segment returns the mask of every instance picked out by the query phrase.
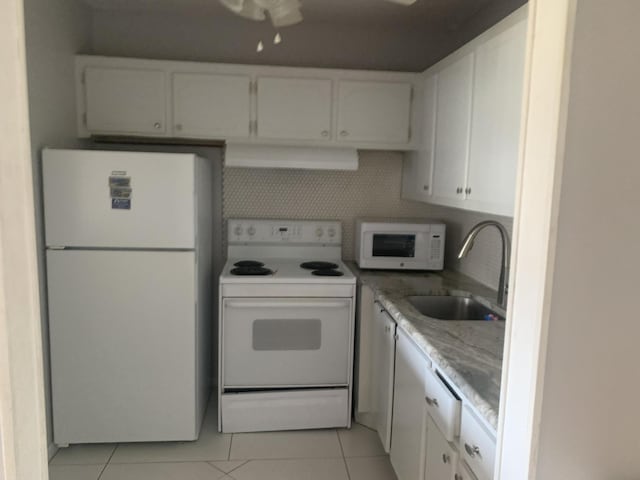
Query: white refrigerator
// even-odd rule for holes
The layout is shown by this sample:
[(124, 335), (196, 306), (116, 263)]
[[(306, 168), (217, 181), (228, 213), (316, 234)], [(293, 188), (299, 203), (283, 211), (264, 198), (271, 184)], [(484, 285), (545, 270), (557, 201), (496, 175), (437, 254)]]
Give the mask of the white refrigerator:
[(54, 441), (59, 446), (80, 443), (195, 440), (198, 436), (208, 397), (213, 316), (212, 253), (212, 193), (213, 171), (210, 162), (190, 154), (44, 149), (43, 154), (43, 176)]

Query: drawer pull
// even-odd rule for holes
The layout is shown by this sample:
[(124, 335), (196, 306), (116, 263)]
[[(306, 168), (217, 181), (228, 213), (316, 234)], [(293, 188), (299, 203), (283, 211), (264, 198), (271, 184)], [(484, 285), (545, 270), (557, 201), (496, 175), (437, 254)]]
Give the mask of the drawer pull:
[(464, 444), (466, 452), (469, 456), (473, 458), (477, 455), (478, 457), (482, 458), (479, 447), (475, 445), (473, 447), (471, 446), (467, 443)]
[(438, 407), (439, 405), (437, 398), (431, 398), (427, 396), (424, 398), (428, 405)]
[(443, 464), (444, 463), (446, 464), (450, 462), (450, 456), (446, 453), (442, 455)]
[(462, 475), (456, 473), (454, 477), (455, 480), (464, 480), (462, 476)]

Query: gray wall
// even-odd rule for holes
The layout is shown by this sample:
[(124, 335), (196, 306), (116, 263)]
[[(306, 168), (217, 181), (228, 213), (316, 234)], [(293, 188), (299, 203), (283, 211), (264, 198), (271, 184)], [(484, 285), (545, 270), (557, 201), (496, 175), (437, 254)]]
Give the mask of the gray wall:
[(640, 4), (637, 0), (617, 0), (614, 8), (599, 0), (580, 0), (577, 4), (568, 98), (567, 126), (559, 203), (556, 253), (554, 258), (545, 371), (540, 389), (542, 393), (537, 478), (542, 480), (569, 479), (640, 479), (640, 414), (639, 350), (640, 322), (637, 309), (640, 232), (638, 217), (638, 180), (640, 176), (638, 157), (638, 127), (640, 120), (640, 64), (638, 60)]
[(64, 147), (80, 146), (76, 136), (75, 85), (74, 76), (74, 54), (89, 51), (91, 18), (89, 9), (77, 0), (25, 0), (26, 39), (30, 121), (37, 228), (37, 242), (40, 278), (40, 297), (42, 317), (43, 350), (48, 428), (48, 443), (52, 452), (51, 405), (47, 309), (44, 252), (44, 238), (42, 224), (42, 213), (40, 152), (43, 146)]

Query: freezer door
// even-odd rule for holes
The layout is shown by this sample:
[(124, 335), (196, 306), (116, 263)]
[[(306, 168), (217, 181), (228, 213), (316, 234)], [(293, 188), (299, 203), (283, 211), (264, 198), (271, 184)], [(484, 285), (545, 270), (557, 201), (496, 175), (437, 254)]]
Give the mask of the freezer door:
[(196, 330), (194, 252), (67, 251), (47, 251), (48, 288), (49, 302), (54, 439), (57, 444), (105, 442), (188, 440), (197, 438), (201, 418), (196, 401)]
[(194, 155), (180, 154), (44, 149), (43, 154), (43, 180), (46, 241), (48, 246), (186, 249), (194, 248), (195, 227), (194, 186)]

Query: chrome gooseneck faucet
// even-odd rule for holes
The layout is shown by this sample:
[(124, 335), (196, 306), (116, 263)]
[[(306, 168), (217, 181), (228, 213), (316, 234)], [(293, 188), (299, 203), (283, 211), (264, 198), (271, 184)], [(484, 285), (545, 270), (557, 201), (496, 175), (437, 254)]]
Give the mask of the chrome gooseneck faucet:
[(506, 308), (508, 288), (508, 282), (510, 263), (510, 242), (508, 233), (504, 226), (496, 221), (489, 220), (483, 221), (477, 224), (469, 231), (464, 240), (458, 256), (461, 259), (466, 256), (473, 247), (474, 241), (480, 231), (489, 226), (493, 226), (499, 230), (502, 241), (502, 259), (497, 298), (497, 302), (501, 307)]

